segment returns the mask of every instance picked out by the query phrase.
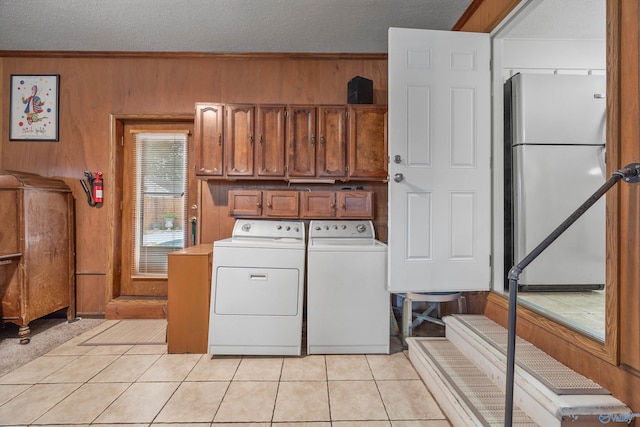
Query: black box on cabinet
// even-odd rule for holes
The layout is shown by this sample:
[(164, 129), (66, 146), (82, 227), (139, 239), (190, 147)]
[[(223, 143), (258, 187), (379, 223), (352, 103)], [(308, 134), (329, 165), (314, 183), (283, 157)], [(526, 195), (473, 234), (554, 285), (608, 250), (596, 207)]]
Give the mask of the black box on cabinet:
[(348, 104), (373, 104), (373, 81), (360, 76), (356, 76), (348, 82)]

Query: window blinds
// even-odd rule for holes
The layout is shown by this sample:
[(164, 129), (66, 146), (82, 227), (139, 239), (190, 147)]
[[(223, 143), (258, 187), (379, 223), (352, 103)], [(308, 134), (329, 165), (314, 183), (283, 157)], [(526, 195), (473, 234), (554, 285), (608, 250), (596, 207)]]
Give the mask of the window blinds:
[(133, 267), (132, 275), (167, 275), (167, 254), (185, 247), (188, 232), (186, 224), (187, 205), (187, 132), (163, 132), (135, 131), (134, 169), (133, 208)]

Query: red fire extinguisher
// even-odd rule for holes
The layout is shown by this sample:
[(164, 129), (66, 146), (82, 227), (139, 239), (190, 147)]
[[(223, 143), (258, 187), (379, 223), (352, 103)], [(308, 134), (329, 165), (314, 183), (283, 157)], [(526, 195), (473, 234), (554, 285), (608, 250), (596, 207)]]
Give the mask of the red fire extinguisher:
[(95, 172), (96, 176), (94, 180), (91, 182), (92, 196), (94, 203), (98, 204), (103, 202), (103, 187), (102, 172)]
[(96, 176), (94, 176), (90, 171), (85, 171), (84, 173), (89, 183), (88, 187), (84, 180), (80, 180), (83, 188), (87, 196), (88, 204), (92, 207), (103, 203), (103, 185), (102, 172), (95, 172)]

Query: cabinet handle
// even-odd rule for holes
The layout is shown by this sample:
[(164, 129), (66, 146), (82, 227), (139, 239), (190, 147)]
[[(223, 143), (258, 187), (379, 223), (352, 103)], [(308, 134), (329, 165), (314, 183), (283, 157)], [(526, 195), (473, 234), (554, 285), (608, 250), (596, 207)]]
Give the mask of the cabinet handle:
[(219, 142), (219, 146), (223, 145), (222, 144), (222, 135), (223, 134), (219, 133), (218, 142)]
[(260, 134), (259, 141), (259, 142), (262, 146), (263, 142), (263, 136), (264, 135)]
[(311, 138), (311, 146), (314, 146), (315, 144), (315, 135), (312, 135)]
[(272, 206), (270, 202), (268, 204), (267, 202), (267, 207), (268, 209), (272, 209)]
[(323, 134), (320, 139), (320, 144), (323, 145), (325, 144), (325, 138)]
[(254, 137), (253, 135), (249, 135), (250, 146), (251, 145), (255, 144), (254, 143)]
[(331, 208), (335, 208), (335, 206), (336, 206), (334, 202), (332, 202), (334, 201), (330, 202), (330, 206)]
[(257, 205), (256, 206), (257, 208), (261, 208), (262, 206), (263, 205), (259, 202), (255, 204)]
[(345, 211), (346, 211), (346, 204), (342, 203), (344, 204), (341, 204), (341, 209)]

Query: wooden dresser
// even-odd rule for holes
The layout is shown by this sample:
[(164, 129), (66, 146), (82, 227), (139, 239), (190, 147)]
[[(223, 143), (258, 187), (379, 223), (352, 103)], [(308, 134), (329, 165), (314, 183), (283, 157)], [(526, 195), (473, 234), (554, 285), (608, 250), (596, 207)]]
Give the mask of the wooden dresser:
[(29, 343), (29, 322), (67, 307), (67, 317), (69, 321), (75, 320), (75, 255), (74, 200), (70, 189), (63, 181), (23, 172), (0, 170), (0, 214), (2, 221), (0, 228), (0, 317), (3, 323), (10, 322), (18, 325), (22, 344)]

